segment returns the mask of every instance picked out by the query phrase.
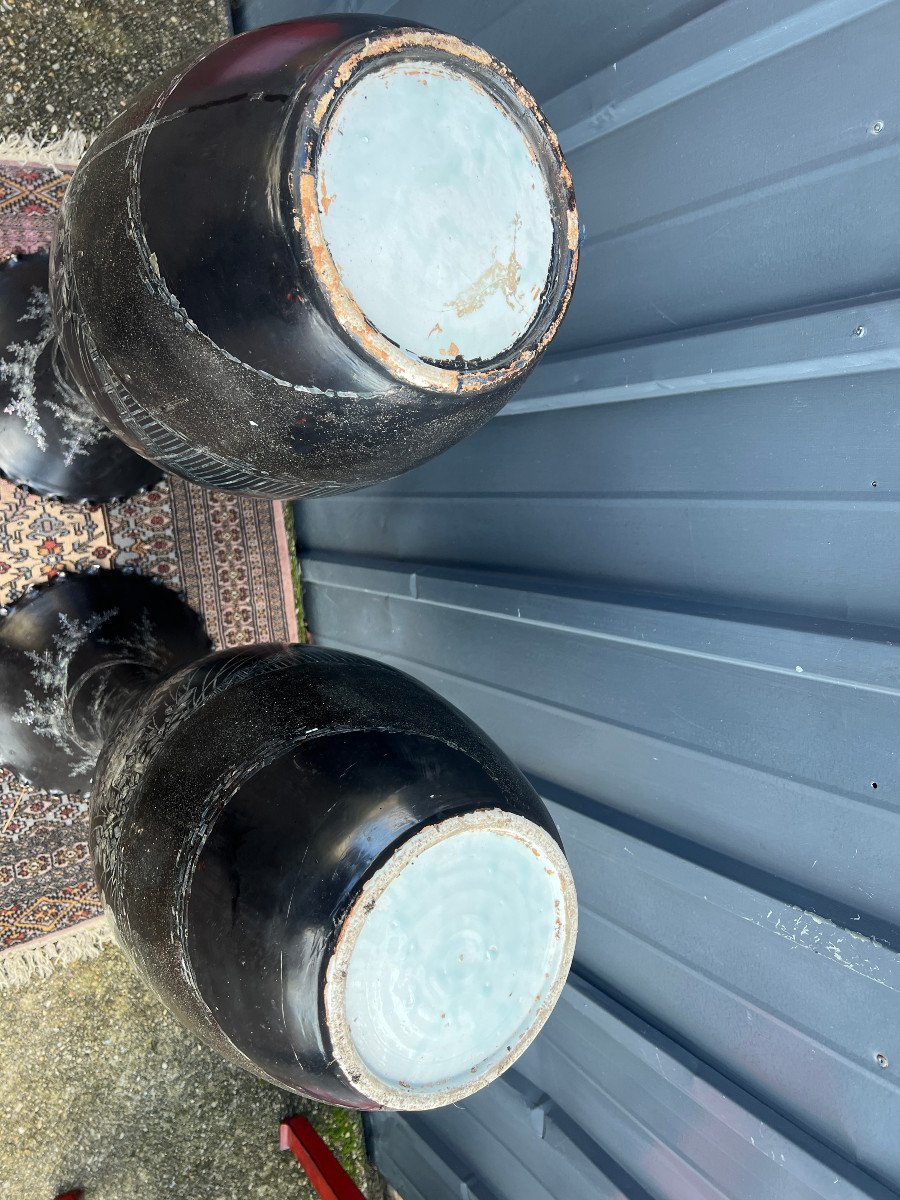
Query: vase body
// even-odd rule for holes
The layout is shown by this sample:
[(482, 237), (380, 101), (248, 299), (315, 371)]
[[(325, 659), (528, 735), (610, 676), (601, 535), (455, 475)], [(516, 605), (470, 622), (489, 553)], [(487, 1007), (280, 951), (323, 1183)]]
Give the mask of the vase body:
[[(51, 294), (62, 347), (72, 373), (107, 425), (136, 451), (165, 469), (204, 485), (284, 498), (352, 489), (396, 475), (438, 454), (487, 420), (524, 380), (548, 345), (569, 300), (577, 258), (577, 221), (569, 176), (552, 132), (522, 87), (484, 52), (452, 38), (381, 17), (343, 16), (287, 23), (240, 36), (200, 55), (148, 89), (90, 147), (67, 191), (53, 249)], [(533, 278), (528, 298), (515, 248), (504, 273), (496, 262), (487, 273), (498, 312), (524, 312), (511, 343), (487, 358), (466, 358), (452, 340), (430, 352), (405, 348), (374, 326), (334, 265), (326, 230), (345, 200), (327, 195), (316, 165), (341, 96), (368, 71), (402, 71), (406, 64), (424, 73), (425, 86), (466, 78), (499, 111), (531, 155), (546, 195), (548, 252), (546, 279)], [(454, 301), (458, 313), (485, 302), (477, 290)], [(384, 185), (392, 163), (365, 167)], [(379, 244), (370, 222), (363, 252)], [(389, 192), (380, 199), (386, 220), (394, 203)]]
[[(143, 978), (186, 1025), (226, 1057), (273, 1083), (327, 1102), (353, 1108), (428, 1108), (455, 1101), (491, 1080), (521, 1053), (543, 1023), (560, 992), (573, 952), (576, 920), (574, 892), (553, 822), (530, 784), (480, 730), (433, 692), (394, 669), (348, 653), (273, 644), (217, 653), (184, 670), (149, 693), (109, 740), (98, 764), (92, 799), (91, 847), (98, 883), (121, 945)], [(504, 995), (522, 975), (532, 979), (520, 1014), (498, 1016), (502, 1034), (489, 1053), (479, 1040), (493, 985)], [(379, 911), (385, 888), (432, 855), (411, 899), (416, 912)], [(371, 920), (380, 920), (386, 931), (354, 992), (353, 956)], [(534, 960), (511, 969), (506, 961), (537, 929)], [(391, 1043), (394, 1028), (419, 1021), (413, 1040)], [(462, 1067), (453, 1055), (457, 1042), (474, 1047)], [(482, 868), (469, 869), (465, 858), (487, 852)], [(512, 852), (508, 870), (489, 876)], [(359, 1022), (371, 1024), (369, 1040), (361, 1036)], [(451, 853), (456, 838), (463, 860)]]

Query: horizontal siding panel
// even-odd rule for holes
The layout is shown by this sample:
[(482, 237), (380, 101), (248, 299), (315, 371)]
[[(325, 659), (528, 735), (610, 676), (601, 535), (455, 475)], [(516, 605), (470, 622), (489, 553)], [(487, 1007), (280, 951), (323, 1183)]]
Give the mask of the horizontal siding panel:
[[(900, 269), (888, 248), (884, 231), (895, 226), (900, 215), (900, 157), (897, 146), (884, 143), (853, 160), (824, 165), (789, 180), (771, 181), (686, 214), (674, 215), (585, 249), (584, 267), (598, 282), (578, 281), (568, 319), (560, 332), (558, 350), (571, 350), (593, 344), (666, 334), (675, 329), (728, 321), (789, 308), (820, 304), (846, 296), (895, 289), (900, 285)], [(793, 237), (772, 242), (772, 226), (791, 228)], [(868, 220), (860, 221), (854, 213), (862, 195)], [(811, 255), (817, 257), (817, 269), (811, 277), (807, 267)]]
[[(695, 59), (690, 70), (683, 68), (685, 28), (636, 53), (631, 61), (577, 87), (596, 98), (611, 96), (598, 110), (593, 136), (559, 130), (574, 178), (585, 235), (581, 276), (558, 350), (647, 336), (898, 287), (900, 273), (880, 231), (899, 217), (897, 126), (884, 120), (896, 100), (892, 50), (900, 36), (900, 11), (882, 2), (747, 5), (733, 1), (689, 26)], [(572, 106), (562, 98), (549, 108), (557, 123)], [(858, 197), (865, 196), (867, 220), (858, 220)], [(723, 57), (722, 33), (735, 39)], [(815, 273), (808, 270), (809, 255), (817, 255)], [(870, 132), (878, 119), (885, 126), (877, 135)], [(618, 112), (634, 118), (617, 124)], [(784, 80), (791, 80), (789, 103)]]
[(894, 1194), (835, 1155), (822, 1162), (820, 1145), (648, 1024), (636, 1018), (598, 989), (575, 977), (542, 1034), (517, 1067), (543, 1095), (542, 1104), (559, 1103), (605, 1150), (630, 1162), (640, 1183), (661, 1200), (691, 1200), (710, 1195), (745, 1200), (802, 1200), (877, 1197), (885, 1200)]
[[(417, 550), (427, 551), (429, 562), (516, 571), (528, 557), (535, 574), (568, 582), (678, 598), (751, 607), (757, 610), (894, 626), (900, 589), (900, 561), (897, 556), (900, 509), (896, 503), (871, 500), (750, 501), (745, 499), (622, 497), (604, 499), (539, 497), (455, 500), (453, 521), (445, 520), (445, 505), (423, 498), (397, 498), (377, 508), (348, 500), (336, 503), (330, 521), (342, 520), (355, 547), (365, 552), (365, 542), (409, 547), (401, 556), (408, 562), (423, 561)], [(421, 536), (424, 523), (443, 529), (424, 546)]]
[(615, 994), (639, 998), (643, 1013), (752, 1093), (841, 1152), (847, 1158), (886, 1183), (900, 1177), (900, 1141), (892, 1134), (900, 1125), (900, 1088), (895, 1077), (877, 1065), (875, 1054), (895, 1055), (900, 958), (887, 948), (740, 884), (580, 815), (553, 807), (578, 886), (581, 921), (576, 963)]
[(463, 1162), (437, 1138), (422, 1138), (407, 1121), (391, 1113), (370, 1121), (367, 1125), (369, 1148), (382, 1170), (400, 1191), (404, 1200), (495, 1200), (494, 1196), (472, 1175)]
[[(311, 553), (321, 548), (348, 555), (516, 571), (586, 584), (879, 624), (900, 622), (897, 502), (900, 497), (900, 466), (894, 449), (900, 437), (900, 371), (888, 370), (621, 403), (595, 403), (531, 411), (497, 420), (433, 463), (378, 488), (303, 504), (297, 516), (301, 542)], [(840, 342), (881, 343), (870, 352), (881, 360), (897, 346), (900, 308), (891, 317), (881, 310), (875, 329), (843, 321)], [(609, 366), (609, 388), (633, 370), (649, 372), (653, 365), (635, 355), (618, 378)], [(671, 370), (689, 370), (704, 351), (666, 358)]]
[(438, 689), (483, 726), (526, 772), (782, 878), (884, 937), (895, 938), (900, 912), (893, 847), (897, 845), (900, 778), (892, 733), (900, 718), (897, 647), (872, 640), (739, 624), (716, 618), (606, 604), (438, 577), (307, 559), (308, 614), (319, 643), (379, 654)]
[[(617, 1196), (635, 1200), (803, 1200), (899, 1196), (900, 947), (898, 705), (900, 701), (900, 270), (891, 239), (900, 217), (900, 0), (668, 0), (664, 2), (499, 0), (442, 6), (399, 0), (381, 8), (473, 38), (508, 62), (546, 107), (572, 166), (583, 226), (583, 260), (571, 310), (551, 353), (494, 422), (437, 460), (377, 488), (296, 505), (307, 611), (315, 642), (367, 653), (412, 672), (479, 722), (532, 778), (557, 818), (577, 877), (582, 918), (574, 975), (547, 1027), (512, 1073), (460, 1107), (368, 1121), (375, 1159), (408, 1200), (541, 1200), (545, 1197)], [(243, 0), (238, 19), (278, 19), (289, 0)], [(348, 4), (304, 3), (305, 14), (347, 10)]]
[(569, 87), (573, 79), (596, 72), (715, 7), (715, 0), (659, 0), (635, 5), (634, 0), (602, 0), (602, 13), (598, 13), (598, 0), (568, 0), (549, 9), (545, 0), (452, 0), (452, 4), (440, 5), (431, 0), (396, 0), (378, 3), (364, 0), (237, 0), (236, 29), (244, 29), (304, 15), (350, 12), (380, 12), (400, 19), (422, 22), (476, 42), (506, 62), (542, 103)]
[[(865, 17), (891, 0), (759, 0), (755, 4), (719, 3), (704, 14), (702, 21), (686, 22), (646, 45), (638, 48), (581, 79), (571, 72), (572, 84), (550, 99), (544, 98), (544, 107), (569, 154), (586, 143), (757, 66)], [(814, 141), (818, 132), (803, 130), (804, 137)]]
[(465, 1102), (437, 1112), (407, 1117), (414, 1130), (433, 1140), (439, 1138), (456, 1154), (479, 1163), (480, 1178), (493, 1190), (527, 1200), (549, 1200), (564, 1196), (572, 1200), (652, 1200), (649, 1194), (571, 1120), (562, 1109), (554, 1105), (541, 1106), (539, 1093), (513, 1073)]

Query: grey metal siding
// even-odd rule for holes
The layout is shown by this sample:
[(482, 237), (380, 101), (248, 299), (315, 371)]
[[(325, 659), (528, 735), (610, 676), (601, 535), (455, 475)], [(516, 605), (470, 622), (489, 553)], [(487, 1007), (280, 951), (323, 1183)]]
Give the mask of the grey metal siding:
[[(309, 618), (316, 641), (376, 655), (420, 677), (481, 723), (534, 779), (557, 819), (579, 884), (582, 924), (572, 981), (544, 1032), (510, 1075), (454, 1110), (371, 1120), (375, 1158), (408, 1200), (586, 1197), (757, 1200), (900, 1195), (900, 760), (900, 511), (900, 251), (899, 0), (541, 3), (537, 2), (379, 5), (477, 40), (508, 62), (544, 104), (570, 160), (585, 228), (581, 277), (555, 352), (502, 414), (476, 436), (433, 463), (379, 488), (296, 506)], [(247, 0), (244, 11), (260, 20), (349, 7)]]

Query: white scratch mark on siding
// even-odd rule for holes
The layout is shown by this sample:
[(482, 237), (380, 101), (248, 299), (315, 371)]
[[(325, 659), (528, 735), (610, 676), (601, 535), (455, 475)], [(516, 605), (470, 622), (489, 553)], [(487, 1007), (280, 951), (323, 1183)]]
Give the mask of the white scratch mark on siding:
[[(780, 914), (770, 909), (765, 919), (742, 915), (742, 919), (768, 932), (774, 933), (795, 946), (807, 949), (832, 961), (867, 980), (896, 992), (900, 990), (882, 977), (884, 963), (864, 957), (863, 947), (884, 952), (884, 947), (876, 940), (840, 926), (814, 913), (800, 910), (788, 910)], [(793, 911), (793, 916), (786, 915)]]

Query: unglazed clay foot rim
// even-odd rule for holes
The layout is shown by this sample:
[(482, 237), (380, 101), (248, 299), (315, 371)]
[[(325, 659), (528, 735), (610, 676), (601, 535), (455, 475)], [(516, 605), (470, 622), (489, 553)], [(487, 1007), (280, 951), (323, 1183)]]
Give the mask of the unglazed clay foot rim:
[[(513, 1064), (537, 1036), (561, 995), (573, 958), (577, 932), (577, 900), (571, 871), (559, 844), (544, 829), (528, 819), (494, 808), (451, 817), (425, 828), (408, 839), (366, 883), (345, 920), (326, 972), (324, 999), (326, 1021), (336, 1063), (358, 1092), (380, 1107), (397, 1110), (426, 1110), (457, 1102), (491, 1083)], [(542, 990), (538, 1008), (530, 1017), (530, 1025), (517, 1033), (515, 1042), (503, 1054), (495, 1051), (483, 1058), (484, 1069), (472, 1068), (472, 1079), (456, 1086), (395, 1086), (372, 1072), (361, 1057), (354, 1042), (347, 1013), (347, 982), (351, 959), (358, 940), (375, 905), (400, 874), (430, 848), (466, 832), (492, 833), (517, 839), (531, 851), (548, 875), (554, 875), (561, 905), (555, 920), (555, 935), (562, 943), (555, 955), (554, 973)]]
[[(578, 219), (571, 177), (555, 135), (532, 96), (503, 64), (481, 49), (456, 37), (418, 28), (398, 28), (349, 42), (342, 56), (319, 78), (302, 112), (296, 141), (286, 146), (289, 158), (286, 173), (295, 230), (300, 244), (300, 254), (340, 330), (359, 349), (402, 382), (438, 393), (474, 394), (517, 381), (547, 348), (566, 312), (576, 277), (578, 256)], [(554, 227), (553, 250), (546, 287), (532, 323), (507, 352), (491, 362), (441, 366), (403, 349), (372, 324), (342, 280), (323, 229), (319, 195), (318, 159), (332, 118), (352, 82), (362, 72), (408, 57), (429, 58), (469, 77), (516, 124), (543, 170)]]

